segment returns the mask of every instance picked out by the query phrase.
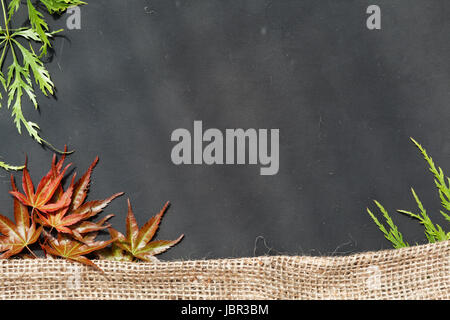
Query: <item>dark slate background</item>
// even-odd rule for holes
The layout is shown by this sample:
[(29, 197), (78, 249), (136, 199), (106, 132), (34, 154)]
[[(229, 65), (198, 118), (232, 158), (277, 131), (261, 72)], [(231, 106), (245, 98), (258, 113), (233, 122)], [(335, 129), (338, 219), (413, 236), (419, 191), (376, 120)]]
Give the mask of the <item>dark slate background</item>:
[[(445, 170), (450, 170), (450, 4), (446, 1), (345, 1), (327, 0), (267, 1), (259, 0), (237, 1), (190, 1), (94, 0), (82, 9), (82, 30), (67, 30), (54, 44), (55, 52), (47, 65), (58, 90), (55, 100), (41, 97), (41, 113), (36, 113), (28, 102), (25, 106), (27, 116), (41, 125), (43, 136), (59, 147), (66, 143), (77, 152), (70, 157), (82, 174), (97, 154), (101, 160), (95, 171), (90, 199), (104, 198), (118, 191), (125, 191), (132, 201), (139, 224), (143, 224), (169, 199), (173, 204), (163, 221), (158, 238), (173, 239), (183, 232), (186, 236), (182, 243), (162, 257), (167, 259), (244, 256), (267, 254), (326, 254), (363, 251), (390, 247), (364, 210), (376, 198), (390, 210), (410, 243), (424, 242), (423, 230), (416, 222), (395, 213), (397, 208), (416, 209), (408, 188), (413, 185), (436, 222), (446, 225), (438, 213), (439, 201), (426, 166), (408, 138), (413, 135)], [(193, 120), (202, 120), (205, 128), (280, 128), (280, 172), (274, 176), (260, 176), (257, 166), (176, 166), (171, 163), (171, 132), (178, 128), (192, 128)], [(37, 179), (48, 170), (52, 152), (42, 148), (25, 135), (17, 135), (7, 109), (0, 110), (1, 154), (7, 161), (21, 163), (27, 153), (33, 177)], [(369, 31), (366, 27), (366, 7), (376, 3), (382, 8), (382, 31)], [(123, 232), (126, 212), (126, 197), (114, 201), (106, 212), (118, 214), (111, 222)], [(11, 216), (8, 174), (2, 171), (0, 179), (0, 211)], [(64, 27), (67, 15), (52, 21), (52, 28)]]

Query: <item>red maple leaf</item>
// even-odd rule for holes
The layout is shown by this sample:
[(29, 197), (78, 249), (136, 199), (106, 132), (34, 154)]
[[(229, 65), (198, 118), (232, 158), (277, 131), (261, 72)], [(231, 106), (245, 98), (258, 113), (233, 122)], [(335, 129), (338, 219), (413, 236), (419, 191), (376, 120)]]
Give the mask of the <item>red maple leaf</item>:
[[(0, 259), (6, 259), (21, 252), (26, 247), (34, 255), (30, 249), (29, 246), (37, 241), (42, 231), (42, 226), (37, 229), (34, 221), (30, 222), (30, 217), (28, 208), (16, 199), (14, 199), (14, 214), (16, 225), (8, 218), (0, 214), (0, 231), (3, 235), (0, 238), (0, 252), (4, 252), (0, 257)], [(11, 175), (11, 181), (12, 189), (17, 192), (17, 189), (13, 178)]]
[(9, 192), (23, 204), (29, 207), (33, 208), (33, 212), (37, 210), (43, 213), (53, 212), (65, 207), (69, 206), (71, 199), (69, 194), (65, 194), (59, 198), (57, 202), (52, 202), (52, 197), (60, 186), (62, 180), (66, 171), (71, 164), (69, 164), (61, 171), (60, 164), (62, 167), (62, 161), (55, 165), (55, 158), (54, 156), (51, 170), (42, 178), (35, 192), (31, 178), (26, 165), (23, 170), (22, 187), (24, 191), (24, 194), (17, 191), (17, 189)]

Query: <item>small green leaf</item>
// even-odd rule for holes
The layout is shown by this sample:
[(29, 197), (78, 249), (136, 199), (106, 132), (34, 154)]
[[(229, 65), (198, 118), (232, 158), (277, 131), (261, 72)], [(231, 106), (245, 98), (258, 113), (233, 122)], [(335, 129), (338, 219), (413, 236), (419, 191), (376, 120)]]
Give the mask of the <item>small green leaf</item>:
[(39, 86), (42, 93), (46, 95), (53, 94), (54, 85), (50, 78), (48, 70), (44, 67), (43, 63), (39, 58), (32, 50), (28, 50), (19, 43), (18, 41), (14, 40), (14, 42), (20, 50), (22, 54), (24, 61), (24, 67), (29, 74), (29, 69), (31, 68), (34, 78), (36, 82)]
[(21, 170), (25, 168), (25, 166), (16, 166), (10, 165), (4, 162), (0, 161), (0, 167), (8, 171), (17, 171)]
[(85, 2), (78, 0), (41, 0), (41, 1), (47, 8), (50, 14), (57, 13), (61, 14), (61, 13), (65, 11), (69, 8), (75, 6), (86, 4)]
[(9, 11), (8, 12), (8, 21), (10, 21), (15, 12), (17, 12), (20, 6), (20, 1), (22, 0), (11, 0), (8, 6)]
[(36, 9), (33, 5), (30, 0), (27, 0), (28, 11), (29, 19), (31, 25), (34, 31), (38, 34), (40, 39), (43, 44), (41, 48), (42, 53), (44, 56), (47, 52), (47, 47), (51, 47), (51, 45), (46, 33), (49, 29), (48, 25), (43, 19), (43, 14), (36, 10)]

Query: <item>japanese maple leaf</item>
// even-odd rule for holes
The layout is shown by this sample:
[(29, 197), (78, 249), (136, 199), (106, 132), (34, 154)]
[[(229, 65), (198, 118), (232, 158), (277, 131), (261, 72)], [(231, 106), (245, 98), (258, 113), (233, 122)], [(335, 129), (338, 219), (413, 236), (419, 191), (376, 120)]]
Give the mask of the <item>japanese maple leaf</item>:
[[(92, 218), (101, 212), (111, 201), (125, 193), (119, 192), (106, 199), (102, 200), (98, 200), (90, 201), (86, 202), (76, 209), (69, 211), (68, 216), (77, 216), (84, 217), (80, 220), (76, 222), (78, 223), (82, 220), (86, 220)], [(110, 215), (96, 223), (89, 221), (84, 221), (80, 224), (73, 225), (72, 232), (83, 234), (84, 233), (95, 231), (107, 228), (109, 226), (102, 226), (106, 221), (114, 215)]]
[(90, 183), (90, 179), (94, 168), (97, 164), (100, 158), (96, 157), (88, 169), (85, 173), (76, 183), (74, 187), (73, 199), (70, 205), (70, 211), (72, 211), (79, 208), (84, 202), (87, 196), (88, 190), (89, 192)]
[(83, 217), (78, 218), (78, 220), (73, 217), (66, 217), (65, 215), (67, 212), (71, 197), (72, 197), (74, 185), (75, 173), (72, 180), (72, 181), (66, 192), (63, 191), (62, 187), (54, 193), (53, 199), (58, 203), (62, 198), (69, 199), (69, 204), (68, 202), (66, 206), (51, 213), (40, 213), (38, 210), (36, 213), (39, 217), (38, 221), (41, 225), (46, 226), (52, 227), (61, 232), (65, 232), (70, 233), (70, 230), (65, 226), (74, 224), (82, 219)]
[[(38, 239), (42, 231), (42, 227), (36, 228), (34, 220), (30, 225), (30, 215), (27, 207), (14, 198), (14, 215), (16, 223), (15, 225), (11, 220), (4, 216), (0, 215), (0, 232), (4, 235), (0, 237), (0, 252), (5, 252), (0, 257), (4, 259), (8, 258), (21, 252), (25, 247), (32, 253), (28, 246), (36, 242)], [(17, 189), (12, 176), (11, 177), (11, 183), (13, 191), (17, 191)]]
[(95, 241), (92, 238), (88, 241), (82, 242), (75, 240), (71, 239), (69, 236), (59, 233), (57, 239), (53, 237), (50, 233), (43, 231), (45, 237), (48, 241), (48, 245), (47, 243), (41, 245), (42, 249), (48, 254), (55, 256), (61, 257), (69, 260), (78, 262), (87, 265), (92, 266), (98, 269), (103, 272), (101, 269), (85, 256), (86, 255), (95, 251), (100, 250), (104, 248), (114, 241), (116, 240), (112, 239), (108, 241)]
[(26, 166), (23, 170), (22, 186), (24, 191), (24, 195), (16, 190), (11, 191), (10, 193), (23, 204), (39, 211), (44, 213), (53, 212), (69, 205), (71, 200), (67, 195), (62, 197), (56, 202), (51, 202), (53, 196), (57, 189), (60, 188), (61, 181), (66, 171), (71, 164), (67, 165), (61, 172), (53, 162), (52, 167), (48, 173), (41, 180), (35, 192), (33, 184)]
[(111, 226), (110, 224), (106, 224), (107, 221), (115, 215), (111, 214), (104, 217), (104, 218), (97, 222), (87, 221), (82, 221), (78, 223), (72, 227), (70, 229), (73, 235), (74, 235), (76, 239), (81, 240), (85, 234), (103, 230), (110, 227)]
[(117, 193), (106, 199), (84, 202), (89, 191), (91, 174), (94, 168), (100, 159), (96, 157), (84, 175), (79, 179), (75, 185), (71, 203), (69, 207), (69, 216), (81, 216), (84, 218), (71, 225), (71, 232), (76, 238), (80, 239), (84, 234), (105, 229), (111, 225), (105, 225), (106, 221), (115, 215), (109, 215), (102, 219), (98, 222), (86, 221), (100, 213), (111, 201), (120, 196), (123, 195), (123, 192)]
[[(119, 247), (114, 243), (111, 246), (95, 252), (95, 253), (99, 259), (104, 260), (125, 261), (127, 262), (132, 261), (134, 257), (131, 254)], [(157, 259), (155, 257), (155, 263)]]
[(139, 230), (129, 199), (128, 200), (128, 212), (126, 222), (126, 236), (112, 228), (108, 228), (112, 237), (117, 239), (114, 244), (136, 258), (146, 261), (153, 261), (157, 258), (153, 256), (167, 251), (171, 247), (177, 244), (183, 238), (182, 234), (178, 239), (171, 241), (161, 240), (151, 241), (157, 231), (163, 215), (169, 206), (169, 202), (167, 202), (159, 213), (153, 217)]
[[(78, 239), (82, 239), (82, 234), (105, 229), (110, 225), (104, 225), (107, 220), (113, 216), (110, 215), (96, 223), (86, 220), (91, 218), (99, 213), (114, 199), (124, 193), (117, 193), (110, 197), (104, 200), (99, 200), (84, 202), (89, 191), (90, 179), (93, 169), (98, 162), (98, 156), (93, 162), (84, 175), (74, 184), (74, 177), (68, 189), (64, 193), (62, 186), (55, 191), (53, 198), (56, 203), (61, 202), (61, 198), (69, 198), (69, 204), (53, 212), (43, 213), (37, 212), (40, 221), (44, 226), (48, 226), (53, 228), (60, 232), (72, 234)], [(52, 164), (54, 175), (58, 174), (62, 167), (61, 159), (57, 165)]]

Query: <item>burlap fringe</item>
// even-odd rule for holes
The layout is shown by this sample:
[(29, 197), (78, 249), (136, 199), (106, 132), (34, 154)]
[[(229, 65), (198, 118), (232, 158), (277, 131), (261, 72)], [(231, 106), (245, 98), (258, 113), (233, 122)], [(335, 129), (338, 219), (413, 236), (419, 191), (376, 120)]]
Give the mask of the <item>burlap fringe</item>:
[(403, 249), (362, 253), (344, 257), (263, 256), (263, 257), (212, 260), (180, 261), (153, 263), (134, 263), (103, 261), (95, 261), (105, 272), (106, 276), (92, 268), (61, 260), (0, 260), (0, 299), (450, 299), (450, 241)]

